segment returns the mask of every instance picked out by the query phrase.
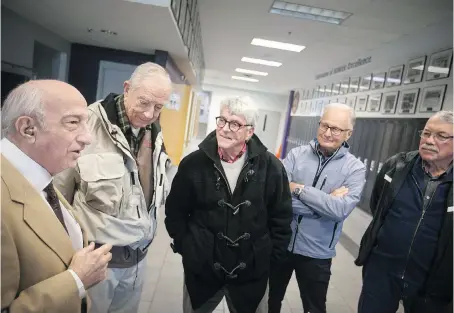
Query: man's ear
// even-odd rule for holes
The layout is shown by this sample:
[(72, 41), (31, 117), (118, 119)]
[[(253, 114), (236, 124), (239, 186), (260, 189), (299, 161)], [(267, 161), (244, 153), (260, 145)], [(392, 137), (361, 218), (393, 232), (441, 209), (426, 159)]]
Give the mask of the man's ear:
[(254, 133), (255, 129), (255, 128), (251, 126), (251, 127), (248, 128), (247, 142), (248, 141), (252, 138), (252, 137)]
[(125, 81), (124, 84), (124, 93), (125, 95), (129, 92), (130, 88), (130, 83), (129, 81)]
[(36, 124), (32, 117), (25, 116), (21, 116), (16, 120), (15, 125), (15, 129), (17, 134), (25, 139), (30, 143), (34, 143), (36, 139)]
[(350, 130), (346, 133), (346, 137), (345, 141), (348, 141), (352, 135), (352, 132), (354, 131)]

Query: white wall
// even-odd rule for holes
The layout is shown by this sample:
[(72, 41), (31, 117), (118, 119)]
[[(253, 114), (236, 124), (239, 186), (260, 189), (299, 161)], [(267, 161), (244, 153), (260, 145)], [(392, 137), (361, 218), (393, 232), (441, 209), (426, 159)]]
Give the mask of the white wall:
[[(356, 56), (352, 55), (348, 60), (340, 60), (338, 63), (339, 66), (360, 57), (365, 57), (372, 56), (372, 62), (366, 65), (318, 80), (314, 80), (312, 85), (305, 86), (304, 90), (308, 89), (312, 90), (318, 86), (330, 85), (333, 83), (339, 83), (342, 79), (350, 77), (356, 77), (379, 72), (387, 72), (390, 67), (405, 64), (405, 68), (408, 60), (427, 55), (426, 68), (432, 53), (448, 49), (453, 47), (453, 35), (452, 20), (447, 20), (430, 26), (424, 29), (418, 31), (414, 34), (404, 36), (395, 41), (382, 46), (372, 51), (360, 52)], [(451, 69), (451, 73), (449, 78), (425, 82), (425, 72), (421, 83), (412, 84), (347, 95), (324, 98), (325, 102), (330, 99), (345, 97), (357, 96), (367, 94), (385, 93), (391, 91), (399, 91), (416, 88), (420, 88), (418, 104), (422, 96), (423, 90), (426, 87), (447, 84), (443, 109), (448, 110), (453, 110), (453, 89), (452, 78), (453, 74)], [(389, 118), (428, 117), (433, 113), (419, 113), (417, 105), (416, 114), (406, 115), (401, 114), (385, 115)], [(357, 117), (385, 117), (381, 113), (369, 112), (357, 112)], [(313, 99), (310, 101), (317, 101)]]
[[(203, 88), (206, 91), (212, 91), (207, 130), (207, 135), (216, 128), (215, 121), (215, 117), (219, 115), (220, 111), (220, 105), (221, 101), (228, 97), (243, 96), (247, 96), (252, 99), (259, 110), (267, 110), (279, 112), (281, 113), (281, 120), (279, 126), (279, 131), (276, 137), (276, 149), (278, 149), (282, 141), (288, 104), (288, 96), (276, 94), (257, 92), (209, 85), (204, 85)], [(277, 151), (272, 151), (270, 152), (274, 153)]]
[(58, 51), (66, 53), (66, 68), (65, 81), (67, 80), (68, 62), (70, 58), (71, 43), (55, 34), (45, 29), (40, 26), (25, 19), (14, 12), (2, 6), (1, 9), (1, 57), (2, 61), (6, 61), (11, 63), (29, 68), (33, 68), (33, 62), (34, 42), (37, 41)]

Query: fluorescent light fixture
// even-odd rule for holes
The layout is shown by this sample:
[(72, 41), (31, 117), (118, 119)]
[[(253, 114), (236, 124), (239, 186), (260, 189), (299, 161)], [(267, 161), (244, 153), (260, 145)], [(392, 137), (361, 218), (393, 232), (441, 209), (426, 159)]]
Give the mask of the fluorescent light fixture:
[(267, 40), (258, 38), (254, 38), (251, 43), (253, 45), (267, 47), (267, 48), (271, 48), (283, 50), (296, 52), (300, 52), (305, 49), (305, 46), (303, 46), (292, 44), (275, 41)]
[(275, 0), (270, 10), (270, 13), (293, 17), (298, 18), (311, 20), (339, 25), (345, 20), (352, 15), (352, 13), (333, 10), (326, 9), (304, 5), (297, 4), (284, 1), (279, 1)]
[(238, 76), (233, 76), (230, 78), (237, 80), (241, 80), (251, 82), (258, 82), (259, 80), (251, 78), (244, 77)]
[(243, 62), (246, 62), (256, 64), (267, 65), (265, 66), (279, 67), (283, 64), (279, 62), (265, 60), (253, 58), (248, 57), (244, 57), (240, 60)]
[(269, 73), (259, 71), (249, 70), (240, 68), (236, 68), (235, 71), (240, 73), (256, 75), (261, 76), (267, 76), (268, 74)]

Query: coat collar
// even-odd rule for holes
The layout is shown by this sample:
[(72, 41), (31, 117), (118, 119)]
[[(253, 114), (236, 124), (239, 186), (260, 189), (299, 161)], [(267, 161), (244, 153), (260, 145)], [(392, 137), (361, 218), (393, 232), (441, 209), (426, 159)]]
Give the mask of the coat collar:
[(12, 164), (2, 155), (1, 160), (1, 176), (8, 189), (12, 201), (16, 202), (23, 205), (23, 220), (46, 245), (57, 254), (62, 261), (69, 267), (74, 251), (69, 237), (65, 230), (56, 217), (49, 208), (39, 193)]
[[(346, 155), (349, 151), (350, 146), (349, 145), (347, 142), (343, 142), (342, 145), (332, 154), (335, 154), (334, 159), (338, 159), (341, 158)], [(312, 140), (311, 140), (309, 144), (314, 152), (314, 153), (318, 154), (319, 152), (319, 144), (316, 138)]]

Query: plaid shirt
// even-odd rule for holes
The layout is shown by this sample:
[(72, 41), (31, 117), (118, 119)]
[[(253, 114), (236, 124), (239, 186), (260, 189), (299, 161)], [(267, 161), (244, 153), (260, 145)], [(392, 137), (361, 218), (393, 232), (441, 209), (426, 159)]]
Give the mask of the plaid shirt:
[[(118, 116), (119, 126), (129, 143), (131, 151), (136, 158), (141, 144), (141, 142), (145, 133), (145, 128), (141, 128), (137, 136), (135, 136), (132, 130), (132, 127), (126, 114), (124, 103), (124, 95), (120, 95), (115, 98), (116, 102), (117, 112)], [(151, 126), (147, 126), (147, 128), (149, 127)]]
[(245, 142), (244, 144), (241, 151), (240, 150), (239, 154), (232, 159), (226, 159), (228, 158), (224, 156), (221, 149), (219, 147), (218, 149), (218, 153), (221, 160), (228, 163), (233, 163), (239, 159), (245, 153), (247, 149), (247, 146)]

